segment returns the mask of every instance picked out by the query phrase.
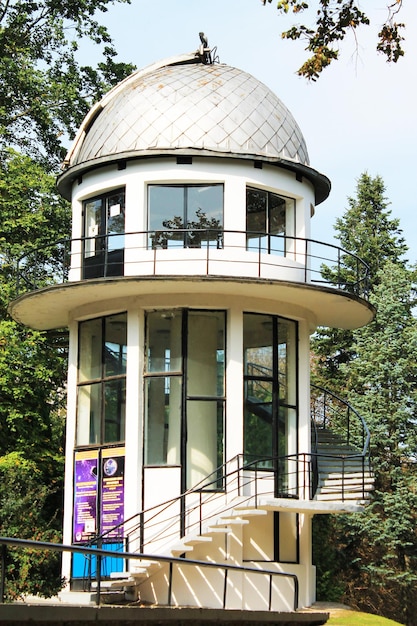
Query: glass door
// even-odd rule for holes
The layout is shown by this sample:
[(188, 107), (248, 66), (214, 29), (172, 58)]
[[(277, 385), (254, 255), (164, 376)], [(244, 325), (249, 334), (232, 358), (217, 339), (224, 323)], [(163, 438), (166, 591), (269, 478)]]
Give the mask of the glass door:
[(124, 243), (125, 213), (125, 192), (123, 188), (91, 199), (84, 202), (84, 230), (83, 279), (111, 276), (121, 276), (124, 272)]

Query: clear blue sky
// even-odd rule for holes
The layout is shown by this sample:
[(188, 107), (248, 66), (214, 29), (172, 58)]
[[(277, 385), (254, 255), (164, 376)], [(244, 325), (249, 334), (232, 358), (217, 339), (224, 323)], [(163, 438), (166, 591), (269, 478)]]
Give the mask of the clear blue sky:
[[(260, 0), (212, 0), (205, 2), (194, 0), (132, 0), (132, 4), (114, 5), (104, 17), (115, 42), (120, 61), (132, 62), (139, 68), (173, 55), (196, 50), (199, 44), (198, 31), (206, 32), (211, 48), (216, 46), (220, 61), (247, 71), (269, 86), (289, 108), (300, 126), (307, 141), (311, 166), (328, 176), (332, 183), (332, 191), (328, 200), (319, 206), (313, 221), (313, 238), (332, 242), (334, 220), (343, 214), (349, 196), (354, 196), (357, 178), (366, 170), (371, 176), (380, 175), (385, 182), (393, 216), (398, 217), (410, 249), (409, 260), (417, 263), (417, 4), (416, 0), (405, 0), (399, 19), (406, 23), (406, 56), (396, 64), (388, 64), (375, 50), (378, 28), (385, 18), (387, 0), (368, 0), (361, 2), (371, 18), (372, 26), (362, 28), (358, 33), (358, 50), (352, 35), (341, 46), (341, 59), (325, 71), (315, 84), (296, 76), (296, 71), (306, 57), (303, 42), (282, 41), (279, 33), (294, 20), (279, 15), (276, 9), (276, 0), (264, 7)], [(93, 61), (90, 50), (88, 62)]]

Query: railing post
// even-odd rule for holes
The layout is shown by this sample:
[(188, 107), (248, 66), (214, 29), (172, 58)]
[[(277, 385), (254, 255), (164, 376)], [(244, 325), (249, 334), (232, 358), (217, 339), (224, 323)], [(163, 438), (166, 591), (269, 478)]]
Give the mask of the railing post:
[(6, 572), (6, 566), (7, 546), (4, 544), (2, 544), (1, 549), (1, 567), (0, 590), (0, 602), (3, 604), (5, 601), (5, 594)]
[(271, 611), (272, 601), (272, 574), (270, 574), (269, 577), (269, 592), (268, 607), (268, 611)]
[(172, 592), (173, 572), (173, 563), (174, 562), (170, 561), (169, 566), (169, 574), (168, 593), (168, 599), (167, 603), (170, 608), (172, 601)]
[(97, 554), (96, 559), (96, 605), (99, 606), (101, 601), (101, 572), (102, 556)]
[(227, 590), (228, 572), (229, 570), (226, 567), (225, 572), (224, 579), (223, 598), (223, 611), (226, 607)]

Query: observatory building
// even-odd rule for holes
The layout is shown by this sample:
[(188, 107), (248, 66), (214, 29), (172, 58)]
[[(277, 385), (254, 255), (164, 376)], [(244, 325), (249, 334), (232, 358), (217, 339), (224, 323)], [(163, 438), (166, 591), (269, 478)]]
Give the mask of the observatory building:
[[(64, 527), (64, 543), (142, 555), (125, 560), (114, 556), (102, 558), (100, 592), (125, 594), (158, 605), (285, 611), (311, 605), (315, 599), (315, 570), (312, 560), (312, 516), (362, 511), (372, 484), (367, 458), (368, 430), (358, 415), (343, 401), (310, 385), (310, 335), (320, 325), (353, 330), (371, 321), (375, 312), (367, 299), (367, 267), (350, 252), (310, 238), (310, 223), (316, 208), (330, 194), (330, 180), (310, 166), (305, 139), (291, 113), (269, 88), (244, 71), (213, 61), (209, 48), (202, 46), (196, 53), (174, 57), (133, 73), (109, 92), (86, 115), (67, 157), (57, 184), (62, 195), (72, 202), (72, 234), (68, 242), (51, 243), (51, 260), (37, 283), (28, 260), (19, 269), (30, 288), (9, 305), (14, 319), (39, 330), (69, 329), (69, 352)], [(64, 553), (63, 572), (68, 584), (61, 597), (90, 602), (95, 595), (96, 557)], [(62, 261), (63, 274), (58, 274), (58, 252)]]

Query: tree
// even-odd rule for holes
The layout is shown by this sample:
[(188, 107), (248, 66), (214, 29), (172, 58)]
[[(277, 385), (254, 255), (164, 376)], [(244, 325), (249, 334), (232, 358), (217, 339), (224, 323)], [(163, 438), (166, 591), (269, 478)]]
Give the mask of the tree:
[[(101, 97), (108, 88), (118, 82), (132, 71), (134, 66), (115, 62), (116, 53), (107, 29), (99, 24), (94, 17), (96, 12), (106, 12), (109, 4), (130, 0), (45, 0), (39, 1), (9, 0), (0, 4), (0, 158), (5, 148), (11, 146), (37, 158), (42, 157), (55, 166), (64, 156), (62, 141), (63, 137), (74, 134), (84, 116), (94, 101)], [(77, 50), (82, 40), (90, 41), (96, 46), (102, 46), (104, 59), (96, 68), (80, 65), (77, 59)]]
[(417, 604), (414, 591), (417, 580), (417, 490), (416, 460), (417, 440), (417, 390), (415, 384), (417, 377), (417, 322), (413, 315), (415, 303), (416, 272), (388, 260), (377, 275), (378, 283), (370, 299), (377, 309), (376, 319), (372, 324), (354, 332), (356, 343), (356, 358), (341, 368), (346, 377), (350, 401), (365, 419), (371, 432), (371, 447), (376, 490), (363, 516), (348, 516), (326, 520), (331, 527), (328, 537), (333, 549), (334, 561), (326, 564), (324, 574), (329, 580), (332, 575), (339, 589), (344, 587), (343, 600), (354, 606), (367, 609), (411, 626), (417, 625)]
[[(67, 136), (73, 135), (92, 104), (134, 69), (132, 65), (116, 62), (116, 53), (107, 29), (95, 20), (96, 13), (107, 11), (109, 5), (130, 0), (8, 0), (0, 3), (0, 210), (2, 217), (0, 228), (0, 534), (26, 538), (59, 541), (61, 533), (63, 471), (64, 393), (66, 370), (65, 347), (52, 345), (48, 334), (24, 328), (11, 319), (7, 312), (8, 303), (16, 296), (16, 268), (20, 259), (20, 270), (26, 269), (25, 281), (20, 281), (20, 290), (31, 290), (30, 275), (35, 274), (50, 282), (62, 262), (60, 246), (52, 248), (50, 243), (69, 236), (70, 207), (56, 192), (54, 174), (65, 153), (64, 144)], [(59, 559), (52, 554), (35, 552), (31, 554), (10, 550), (7, 564), (8, 598), (14, 598), (24, 593), (54, 594), (60, 587)], [(103, 60), (94, 67), (80, 65), (78, 59), (80, 41), (101, 52)]]
[[(281, 34), (283, 38), (294, 40), (303, 39), (307, 41), (306, 50), (313, 55), (298, 69), (298, 74), (312, 80), (316, 80), (324, 68), (339, 57), (338, 45), (345, 38), (348, 31), (356, 33), (356, 29), (362, 25), (369, 25), (371, 21), (360, 7), (360, 3), (355, 0), (317, 0), (318, 7), (315, 16), (315, 24), (311, 27), (304, 25), (295, 25)], [(404, 24), (396, 21), (396, 17), (402, 6), (402, 0), (391, 0), (387, 6), (387, 17), (378, 34), (377, 50), (385, 56), (389, 62), (397, 62), (400, 57), (404, 55), (402, 47)], [(297, 15), (313, 7), (316, 3), (300, 0), (277, 0), (277, 10), (282, 13), (292, 12)], [(263, 4), (270, 3), (273, 0), (262, 0)]]
[[(390, 261), (402, 267), (406, 266), (405, 256), (407, 248), (398, 219), (393, 218), (386, 195), (385, 184), (380, 176), (371, 177), (366, 171), (358, 179), (355, 197), (348, 198), (348, 207), (344, 215), (335, 222), (336, 237), (342, 248), (363, 260), (369, 268), (369, 288), (372, 292), (380, 282), (380, 268)], [(345, 377), (340, 368), (353, 360), (356, 353), (355, 341), (353, 332), (348, 330), (321, 328), (312, 339), (312, 349), (314, 354), (315, 370), (314, 382), (322, 386), (329, 387), (341, 396), (345, 394)], [(324, 267), (323, 272), (330, 282), (332, 274), (343, 274), (342, 279), (348, 283), (350, 274), (354, 272), (354, 256), (350, 255), (343, 256), (343, 269)]]
[[(371, 432), (371, 454), (376, 488), (363, 516), (328, 516), (314, 520), (315, 552), (319, 575), (318, 590), (320, 599), (342, 600), (354, 606), (396, 619), (411, 626), (416, 626), (417, 608), (412, 590), (417, 581), (417, 535), (416, 531), (417, 479), (416, 471), (417, 427), (416, 356), (417, 348), (417, 323), (413, 314), (416, 290), (416, 270), (408, 266), (405, 257), (407, 250), (398, 220), (392, 217), (382, 179), (363, 174), (358, 181), (356, 197), (349, 199), (347, 212), (336, 223), (337, 237), (343, 247), (366, 261), (370, 269), (370, 301), (376, 311), (376, 317), (369, 325), (356, 330), (320, 329), (312, 343), (315, 372), (313, 377), (323, 386), (329, 386), (340, 395), (348, 398), (353, 407), (363, 416)], [(343, 270), (348, 277), (352, 269), (346, 256)], [(324, 533), (328, 540), (326, 552), (320, 549)], [(330, 277), (335, 268), (322, 268)]]
[[(63, 473), (64, 392), (66, 373), (65, 351), (51, 345), (46, 334), (23, 327), (8, 317), (7, 307), (10, 300), (16, 296), (16, 262), (22, 254), (38, 248), (44, 250), (50, 240), (58, 239), (69, 231), (69, 204), (58, 196), (55, 186), (55, 177), (46, 173), (41, 165), (11, 150), (4, 150), (0, 166), (0, 211), (2, 218), (0, 229), (0, 535), (57, 542), (61, 533)], [(36, 552), (29, 554), (11, 550), (9, 554), (7, 570), (8, 597), (14, 598), (23, 593), (41, 593), (47, 596), (60, 588), (59, 560), (55, 555)], [(45, 255), (40, 255), (41, 263)]]

